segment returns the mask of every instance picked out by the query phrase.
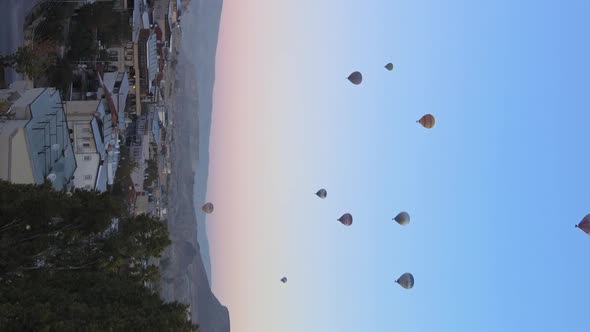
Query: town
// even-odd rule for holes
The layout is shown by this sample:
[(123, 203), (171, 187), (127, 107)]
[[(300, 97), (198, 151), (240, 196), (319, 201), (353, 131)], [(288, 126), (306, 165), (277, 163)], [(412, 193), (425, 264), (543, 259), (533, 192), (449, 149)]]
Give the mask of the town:
[[(25, 18), (24, 41), (13, 54), (0, 54), (0, 293), (4, 294), (0, 303), (0, 331), (45, 330), (160, 330), (197, 331), (199, 326), (191, 321), (190, 305), (164, 301), (158, 295), (160, 256), (171, 243), (167, 227), (169, 182), (172, 174), (171, 155), (173, 115), (171, 102), (174, 96), (181, 30), (181, 16), (187, 5), (188, 0), (39, 0)], [(75, 315), (68, 314), (76, 303), (84, 303)]]
[(0, 89), (0, 179), (14, 183), (42, 185), (46, 180), (51, 182), (55, 190), (70, 190), (74, 188), (114, 193), (126, 201), (130, 213), (136, 215), (145, 213), (162, 218), (166, 217), (166, 187), (170, 173), (168, 125), (170, 121), (166, 99), (170, 94), (174, 80), (175, 53), (174, 43), (179, 33), (182, 2), (177, 0), (167, 1), (126, 0), (114, 1), (97, 0), (76, 2), (42, 1), (29, 15), (25, 32), (25, 44), (15, 55), (2, 57), (4, 63), (12, 61), (15, 68), (23, 73), (23, 78)]

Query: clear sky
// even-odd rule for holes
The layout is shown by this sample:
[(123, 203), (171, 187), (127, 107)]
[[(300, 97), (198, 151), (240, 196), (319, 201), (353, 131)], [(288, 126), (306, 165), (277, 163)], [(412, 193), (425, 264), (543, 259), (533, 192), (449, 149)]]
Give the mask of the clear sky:
[[(590, 237), (573, 227), (590, 209), (590, 159), (588, 135), (590, 92), (589, 1), (492, 0), (488, 1), (368, 0), (224, 0), (216, 69), (208, 199), (215, 203), (217, 211), (206, 219), (211, 250), (214, 292), (230, 310), (232, 332), (321, 332), (442, 331), (457, 332), (588, 331)], [(412, 290), (404, 290), (393, 282), (403, 272), (412, 272), (417, 282)], [(414, 122), (429, 111), (437, 117), (436, 127), (428, 131)], [(399, 226), (390, 219), (404, 209), (413, 219), (408, 227)], [(345, 79), (354, 70), (362, 71), (365, 81), (358, 87)], [(355, 217), (352, 227), (345, 227), (335, 220), (347, 211)], [(324, 186), (329, 192), (326, 200), (319, 200), (313, 193)], [(396, 65), (392, 73), (382, 68), (388, 61)], [(283, 276), (290, 278), (286, 285), (278, 281)]]

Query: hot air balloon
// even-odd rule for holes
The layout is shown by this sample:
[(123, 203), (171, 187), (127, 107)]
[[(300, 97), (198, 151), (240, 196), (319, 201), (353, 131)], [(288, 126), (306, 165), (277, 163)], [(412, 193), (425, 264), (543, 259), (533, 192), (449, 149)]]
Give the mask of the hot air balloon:
[(327, 193), (326, 189), (323, 189), (323, 188), (319, 190), (315, 193), (319, 198), (324, 199), (327, 197)]
[(279, 280), (283, 283), (286, 283), (287, 282), (287, 278), (285, 277), (284, 277)]
[(385, 65), (385, 67), (388, 71), (392, 71), (394, 66), (393, 65), (392, 63), (389, 63)]
[(431, 114), (426, 114), (420, 118), (417, 122), (421, 124), (424, 127), (429, 129), (434, 127), (435, 123), (435, 119), (433, 115)]
[(355, 85), (357, 85), (361, 84), (362, 80), (362, 75), (359, 71), (355, 71), (349, 75), (347, 79), (352, 83)]
[(410, 273), (403, 273), (395, 282), (397, 283), (402, 287), (406, 289), (411, 289), (414, 285), (414, 278), (412, 274)]
[(403, 211), (405, 212), (401, 212), (394, 218), (392, 219), (394, 220), (400, 225), (404, 226), (410, 223), (410, 216), (407, 212)]
[(585, 233), (590, 235), (590, 214), (589, 214), (585, 216), (578, 225), (575, 225), (575, 227), (580, 229), (585, 232)]
[(348, 226), (352, 225), (353, 219), (352, 215), (349, 213), (345, 213), (338, 219), (343, 225)]
[(208, 202), (202, 206), (202, 211), (208, 214), (211, 214), (214, 210), (214, 205), (210, 202)]

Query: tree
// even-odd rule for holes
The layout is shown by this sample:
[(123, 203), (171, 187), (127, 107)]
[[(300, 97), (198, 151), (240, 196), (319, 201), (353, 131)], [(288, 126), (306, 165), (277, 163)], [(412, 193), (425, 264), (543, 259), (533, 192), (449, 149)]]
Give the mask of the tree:
[(45, 74), (50, 67), (56, 63), (57, 55), (57, 48), (54, 42), (47, 40), (45, 40), (32, 46), (27, 46), (19, 47), (14, 54), (8, 55), (0, 56), (0, 65), (3, 66), (13, 67), (18, 73), (23, 73), (32, 78), (36, 79)]
[(120, 223), (118, 233), (108, 239), (108, 252), (115, 257), (123, 257), (126, 259), (134, 259), (138, 260), (149, 256), (160, 257), (164, 249), (171, 243), (166, 225), (159, 220), (146, 214), (137, 215), (139, 216), (123, 218)]
[(176, 302), (164, 303), (158, 295), (123, 275), (97, 271), (58, 272), (52, 273), (42, 272), (10, 282), (0, 282), (0, 326), (3, 331), (152, 331), (197, 331), (198, 327), (188, 320), (188, 306)]
[(121, 206), (108, 194), (81, 190), (55, 192), (49, 182), (41, 186), (13, 184), (0, 180), (0, 295), (0, 330), (5, 331), (121, 331), (137, 330), (174, 331), (198, 331), (198, 326), (188, 321), (188, 306), (176, 302), (164, 303), (155, 293), (143, 286), (144, 282), (154, 282), (160, 277), (157, 266), (145, 264), (150, 256), (159, 256), (170, 243), (166, 226), (158, 220), (144, 214), (120, 219), (118, 232), (111, 234), (105, 233), (114, 218), (122, 213)]
[(83, 22), (84, 26), (97, 31), (100, 38), (105, 45), (112, 45), (121, 44), (122, 42), (130, 40), (132, 36), (132, 28), (129, 22), (129, 14), (124, 12), (112, 12), (113, 4), (105, 2), (97, 2), (95, 3), (86, 5), (80, 8), (78, 12), (78, 18), (79, 22)]
[(144, 181), (144, 187), (148, 187), (152, 185), (153, 182), (157, 179), (158, 175), (158, 166), (157, 159), (158, 157), (156, 153), (152, 158), (147, 160), (147, 165), (146, 169), (147, 177)]
[(121, 214), (121, 205), (107, 194), (90, 191), (76, 190), (72, 193), (56, 192), (47, 184), (42, 186), (13, 184), (0, 180), (0, 277), (42, 267), (58, 269), (77, 268), (98, 262), (101, 258), (101, 239), (97, 236), (110, 225), (112, 218)]
[(138, 165), (130, 155), (129, 148), (124, 144), (120, 146), (120, 157), (118, 167), (115, 174), (115, 180), (113, 184), (111, 194), (121, 201), (128, 203), (132, 189), (133, 190), (134, 185), (131, 178), (131, 174)]
[(69, 55), (71, 58), (76, 60), (84, 58), (90, 58), (98, 54), (98, 46), (93, 32), (88, 26), (83, 23), (79, 23), (74, 27), (72, 28), (70, 34), (69, 38), (70, 46)]

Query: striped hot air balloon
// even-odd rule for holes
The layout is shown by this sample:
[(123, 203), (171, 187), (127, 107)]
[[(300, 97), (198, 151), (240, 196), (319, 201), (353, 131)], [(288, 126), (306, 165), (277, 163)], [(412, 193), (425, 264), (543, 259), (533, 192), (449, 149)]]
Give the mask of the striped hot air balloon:
[(338, 219), (343, 225), (348, 226), (352, 225), (353, 219), (352, 215), (349, 213), (345, 213)]
[(435, 117), (431, 114), (425, 114), (416, 122), (420, 123), (424, 128), (430, 129), (434, 127), (435, 123)]

